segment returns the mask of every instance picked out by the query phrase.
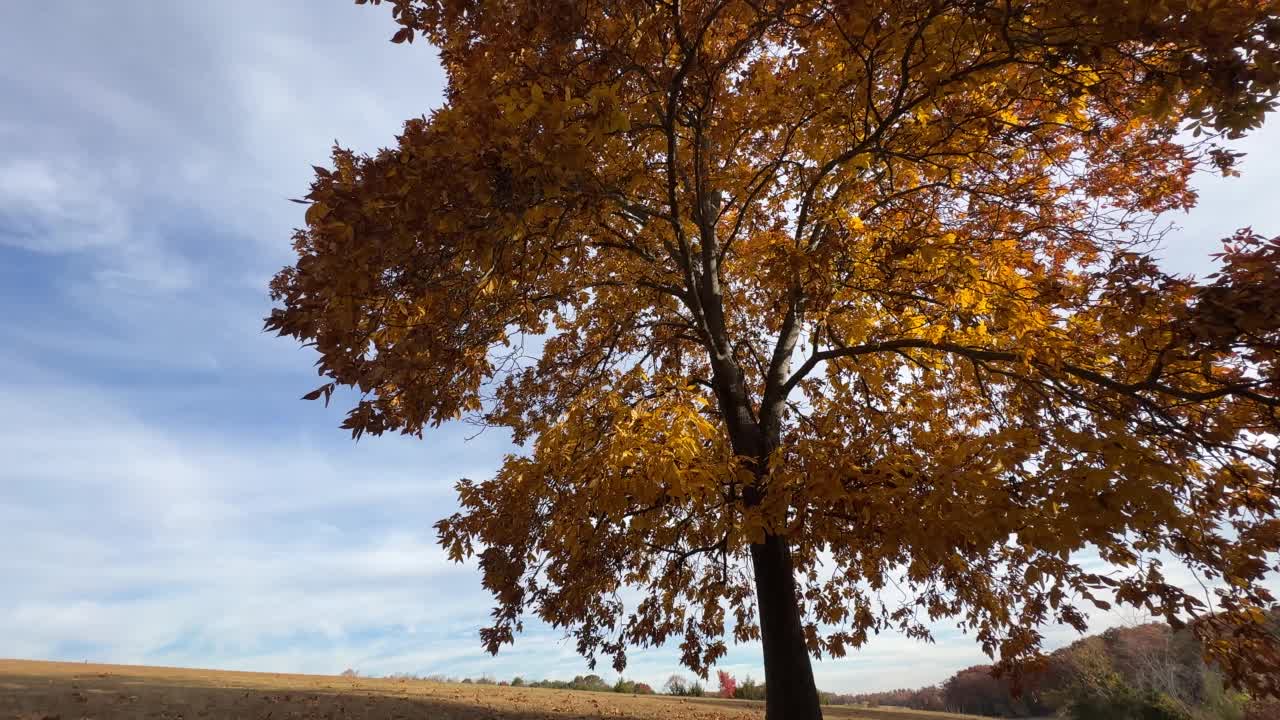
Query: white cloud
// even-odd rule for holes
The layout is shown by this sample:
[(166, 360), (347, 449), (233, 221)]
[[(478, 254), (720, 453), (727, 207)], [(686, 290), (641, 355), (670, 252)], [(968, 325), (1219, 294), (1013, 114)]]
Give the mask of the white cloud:
[(11, 155), (0, 163), (0, 242), (39, 253), (61, 253), (81, 251), (114, 245), (127, 239), (131, 232), (125, 208), (111, 196), (112, 192), (128, 192), (128, 174), (125, 170), (105, 174), (72, 159), (43, 158), (33, 155)]
[[(405, 118), (423, 113), (440, 100), (440, 76), (429, 47), (403, 48), (386, 42), (386, 11), (343, 5), (319, 9), (301, 0), (269, 6), (246, 1), (162, 8), (127, 3), (107, 15), (90, 3), (32, 10), (0, 32), (0, 81), (9, 89), (11, 122), (0, 131), (5, 153), (0, 162), (0, 243), (38, 253), (77, 254), (78, 260), (68, 285), (90, 284), (96, 302), (118, 295), (171, 295), (210, 283), (211, 271), (252, 269), (252, 276), (265, 277), (288, 258), (290, 229), (301, 222), (301, 209), (286, 200), (305, 193), (313, 164), (325, 164), (333, 138), (367, 152), (389, 142)], [(42, 57), (38, 71), (18, 72), (22, 57)], [(202, 228), (207, 240), (190, 237), (190, 228)], [(356, 44), (363, 48), (358, 58), (348, 52)]]
[[(487, 601), (468, 570), (447, 562), (426, 523), (427, 507), (447, 504), (452, 473), (478, 469), (463, 461), (430, 469), (420, 448), (362, 447), (315, 451), (277, 434), (262, 444), (156, 427), (121, 409), (113, 399), (86, 387), (0, 385), (0, 405), (15, 410), (0, 418), (0, 452), (9, 460), (0, 474), (0, 574), (17, 592), (0, 596), (0, 637), (6, 637), (6, 651), (45, 657), (66, 642), (105, 649), (116, 660), (175, 659), (165, 646), (192, 646), (183, 662), (227, 664), (274, 647), (277, 639), (320, 634), (341, 647), (344, 637), (361, 629), (410, 625), (428, 628), (427, 643), (442, 631), (464, 631), (465, 641), (445, 638), (462, 654), (478, 655), (473, 629), (475, 608)], [(372, 503), (404, 509), (387, 528), (361, 516)]]

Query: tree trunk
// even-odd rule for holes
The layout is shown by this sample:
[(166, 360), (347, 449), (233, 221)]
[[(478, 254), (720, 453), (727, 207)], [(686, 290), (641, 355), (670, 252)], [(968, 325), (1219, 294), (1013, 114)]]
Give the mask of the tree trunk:
[(821, 720), (822, 716), (810, 659), (803, 636), (792, 560), (789, 547), (784, 537), (769, 534), (764, 542), (751, 546), (763, 648), (766, 688), (766, 720)]

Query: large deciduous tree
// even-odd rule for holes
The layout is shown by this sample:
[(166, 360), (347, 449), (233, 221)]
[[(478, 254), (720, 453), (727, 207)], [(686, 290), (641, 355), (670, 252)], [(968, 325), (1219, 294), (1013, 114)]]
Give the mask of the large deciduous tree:
[[(1193, 206), (1196, 169), (1230, 172), (1236, 156), (1217, 142), (1258, 127), (1280, 87), (1280, 22), (1273, 0), (390, 0), (401, 43), (421, 36), (437, 47), (449, 79), (443, 107), (407, 123), (395, 146), (368, 157), (335, 148), (331, 169), (317, 168), (295, 263), (275, 277), (269, 328), (314, 346), (325, 382), (309, 399), (348, 385), (360, 393), (344, 424), (354, 433), (421, 432), (457, 417), (507, 429), (523, 447), (489, 480), (458, 483), (461, 511), (436, 526), (455, 560), (476, 555), (497, 605), (482, 641), (495, 653), (533, 616), (572, 633), (582, 654), (624, 666), (626, 648), (678, 640), (684, 663), (704, 675), (732, 639), (763, 642), (770, 718), (820, 716), (809, 656), (840, 656), (887, 627), (927, 639), (929, 622), (951, 619), (1011, 668), (1037, 657), (1043, 623), (1084, 624), (1087, 608), (1118, 600), (1179, 623), (1193, 617), (1211, 655), (1238, 681), (1276, 687), (1280, 662), (1261, 613), (1275, 601), (1263, 586), (1280, 542), (1274, 438), (1280, 422), (1280, 242), (1243, 231), (1227, 243), (1216, 279), (1168, 276), (1152, 255), (1167, 212)], [(1179, 586), (1160, 569), (1170, 559), (1195, 572), (1214, 593)]]

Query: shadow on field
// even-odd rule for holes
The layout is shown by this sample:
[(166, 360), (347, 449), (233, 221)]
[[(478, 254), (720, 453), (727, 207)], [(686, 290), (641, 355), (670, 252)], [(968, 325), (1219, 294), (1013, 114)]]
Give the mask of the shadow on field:
[(732, 707), (745, 710), (759, 710), (762, 712), (765, 705), (763, 701), (754, 700), (732, 699), (726, 699), (710, 696), (704, 697), (682, 697), (681, 700), (686, 703), (697, 705), (713, 706), (722, 708), (727, 707)]
[[(849, 705), (824, 705), (822, 709), (824, 717), (828, 720), (983, 720), (974, 716), (916, 710), (884, 706), (871, 708)], [(702, 698), (682, 698), (684, 702), (695, 705), (707, 705), (718, 709), (733, 708), (744, 711), (756, 711), (763, 717), (764, 701), (704, 697)]]
[(215, 687), (150, 680), (108, 677), (50, 679), (0, 675), (0, 720), (121, 720), (125, 719), (188, 720), (420, 720), (568, 720), (601, 716), (552, 707), (537, 711), (511, 708), (511, 697), (504, 703), (487, 702), (483, 692), (460, 690), (457, 698), (426, 697), (355, 689), (268, 690), (237, 687)]

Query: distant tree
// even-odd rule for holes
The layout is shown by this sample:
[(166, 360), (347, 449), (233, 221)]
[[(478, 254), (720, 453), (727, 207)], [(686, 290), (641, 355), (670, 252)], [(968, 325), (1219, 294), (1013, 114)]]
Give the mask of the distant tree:
[(642, 682), (637, 682), (633, 691), (637, 695), (650, 695), (655, 693), (654, 689), (649, 685)]
[(594, 674), (578, 675), (571, 681), (570, 686), (574, 689), (592, 691), (611, 691), (612, 687), (599, 676)]
[(473, 682), (471, 678), (463, 678), (461, 681), (462, 684), (473, 684)]
[(613, 686), (613, 692), (620, 693), (631, 694), (635, 692), (636, 682), (620, 677)]
[(717, 670), (718, 688), (717, 695), (722, 698), (731, 698), (735, 697), (737, 688), (737, 683), (734, 677), (726, 671), (722, 670)]
[(763, 684), (759, 684), (749, 675), (748, 675), (736, 686), (734, 696), (738, 698), (752, 700), (765, 700), (765, 689)]
[(929, 686), (912, 692), (907, 696), (905, 706), (917, 709), (933, 711), (941, 711), (945, 709), (945, 702), (942, 689), (936, 686)]
[(992, 675), (992, 667), (988, 665), (979, 665), (962, 670), (947, 680), (942, 689), (947, 711), (969, 714), (996, 716), (1010, 714), (1010, 690), (1007, 684)]
[(515, 676), (511, 681), (511, 686), (516, 687), (523, 687), (525, 684), (525, 680), (520, 676)]
[(683, 696), (688, 694), (688, 681), (683, 677), (673, 673), (667, 680), (664, 685), (664, 690), (667, 694), (679, 696)]
[[(838, 657), (887, 627), (928, 638), (926, 619), (957, 618), (989, 654), (1012, 666), (1038, 656), (1042, 624), (1085, 626), (1087, 611), (1116, 599), (1166, 617), (1210, 616), (1195, 627), (1228, 677), (1280, 690), (1280, 653), (1257, 619), (1273, 598), (1262, 582), (1280, 545), (1274, 451), (1263, 438), (1280, 431), (1280, 243), (1243, 231), (1227, 243), (1219, 277), (1207, 282), (1162, 272), (1154, 249), (1167, 213), (1192, 207), (1195, 170), (1233, 171), (1235, 155), (1214, 143), (1258, 127), (1280, 91), (1280, 11), (1272, 0), (688, 0), (537, 1), (389, 0), (402, 42), (421, 36), (438, 48), (447, 74), (446, 101), (372, 158), (336, 148), (331, 168), (317, 168), (293, 265), (275, 276), (269, 328), (314, 347), (324, 382), (306, 398), (356, 398), (344, 424), (354, 435), (423, 431), (458, 418), (505, 429), (527, 450), (509, 455), (492, 479), (458, 483), (460, 511), (436, 525), (449, 556), (460, 562), (475, 553), (497, 607), (480, 639), (492, 653), (513, 640), (530, 615), (570, 631), (589, 660), (605, 654), (621, 673), (629, 646), (679, 641), (682, 662), (701, 676), (739, 639), (761, 641), (771, 717), (820, 718), (810, 652)], [(1156, 562), (1170, 557), (1220, 587), (1212, 616), (1198, 589), (1175, 587)], [(1080, 559), (1086, 550), (1127, 570), (1100, 576)], [(628, 583), (637, 603), (611, 600)], [(876, 589), (902, 587), (901, 602)]]
[(1133, 686), (1116, 670), (1102, 642), (1083, 643), (1072, 656), (1073, 671), (1067, 693), (1066, 714), (1074, 720), (1187, 720), (1187, 716), (1156, 692), (1139, 690)]
[[(1202, 676), (1197, 684), (1200, 690), (1199, 697), (1191, 707), (1196, 720), (1248, 720), (1251, 700), (1247, 693), (1243, 693), (1227, 687), (1221, 671), (1215, 668), (1202, 665)], [(1273, 708), (1272, 720), (1280, 720), (1280, 701)]]
[(673, 674), (668, 679), (664, 686), (665, 692), (671, 695), (691, 697), (703, 697), (706, 691), (703, 685), (699, 681), (695, 680), (691, 682), (681, 676)]
[(964, 668), (939, 686), (833, 696), (832, 704), (886, 705), (936, 711), (944, 710), (1000, 717), (1053, 717), (1143, 720), (1175, 718), (1194, 720), (1243, 720), (1250, 698), (1226, 686), (1221, 669), (1203, 661), (1203, 652), (1192, 629), (1174, 630), (1163, 624), (1151, 623), (1115, 627), (1052, 652), (1036, 672), (1020, 677), (1019, 693), (1013, 691), (1012, 676), (996, 677), (988, 664)]
[(359, 673), (356, 669), (348, 668), (343, 671), (340, 675), (340, 677), (349, 678), (355, 678), (359, 677)]

